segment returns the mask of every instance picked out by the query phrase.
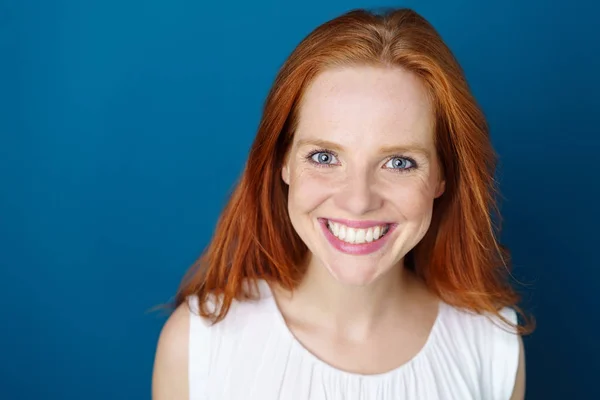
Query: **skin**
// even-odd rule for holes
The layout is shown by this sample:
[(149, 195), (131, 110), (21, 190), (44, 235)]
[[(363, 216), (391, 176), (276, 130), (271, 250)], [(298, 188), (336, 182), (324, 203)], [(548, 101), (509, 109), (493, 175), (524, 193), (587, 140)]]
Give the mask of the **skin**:
[(524, 346), (521, 338), (519, 336), (519, 363), (517, 372), (515, 380), (515, 384), (511, 398), (511, 400), (523, 400), (525, 397), (526, 384), (525, 355)]
[[(297, 130), (282, 169), (281, 178), (289, 187), (288, 210), (293, 226), (309, 249), (306, 276), (293, 294), (277, 286), (272, 288), (277, 304), (291, 331), (306, 348), (325, 362), (341, 370), (364, 374), (384, 373), (411, 360), (424, 346), (438, 313), (439, 301), (413, 273), (403, 267), (404, 256), (423, 238), (430, 225), (434, 199), (443, 194), (445, 183), (436, 154), (434, 139), (434, 117), (431, 101), (425, 88), (416, 76), (402, 69), (355, 66), (321, 72), (307, 89), (301, 105)], [(187, 362), (189, 310), (182, 305), (166, 323), (158, 343), (153, 382), (153, 399), (187, 399)], [(367, 255), (344, 254), (329, 243), (319, 222), (323, 218), (339, 218), (356, 221), (373, 220), (396, 224), (382, 249)], [(512, 400), (524, 397), (524, 356), (521, 343), (521, 358)]]
[(186, 304), (181, 304), (169, 318), (163, 327), (158, 341), (153, 370), (152, 383), (152, 400), (189, 400), (188, 366), (189, 338), (189, 328), (190, 310)]

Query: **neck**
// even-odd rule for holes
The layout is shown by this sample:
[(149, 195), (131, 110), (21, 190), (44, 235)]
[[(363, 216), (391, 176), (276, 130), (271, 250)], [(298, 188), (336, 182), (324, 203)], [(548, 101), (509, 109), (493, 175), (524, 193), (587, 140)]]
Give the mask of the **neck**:
[(297, 314), (309, 316), (310, 324), (319, 326), (337, 335), (359, 340), (367, 336), (379, 325), (383, 323), (391, 316), (397, 315), (399, 309), (407, 299), (410, 275), (410, 271), (406, 270), (401, 263), (370, 284), (362, 286), (352, 286), (341, 283), (334, 278), (330, 274), (324, 267), (311, 262), (308, 266), (305, 277), (293, 294), (294, 309), (303, 311)]

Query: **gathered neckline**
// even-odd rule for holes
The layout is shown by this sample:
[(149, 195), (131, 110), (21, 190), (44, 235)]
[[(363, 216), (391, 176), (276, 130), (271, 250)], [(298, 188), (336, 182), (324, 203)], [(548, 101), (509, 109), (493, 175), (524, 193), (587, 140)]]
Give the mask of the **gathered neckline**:
[(442, 301), (438, 301), (438, 311), (425, 343), (413, 357), (401, 365), (385, 372), (373, 374), (364, 374), (348, 371), (335, 367), (317, 356), (302, 344), (290, 329), (276, 301), (272, 290), (268, 282), (261, 280), (258, 282), (261, 299), (267, 300), (275, 315), (277, 320), (277, 324), (282, 331), (303, 354), (305, 356), (325, 369), (342, 376), (364, 380), (379, 380), (394, 376), (401, 373), (427, 354), (434, 341), (438, 331), (445, 303)]

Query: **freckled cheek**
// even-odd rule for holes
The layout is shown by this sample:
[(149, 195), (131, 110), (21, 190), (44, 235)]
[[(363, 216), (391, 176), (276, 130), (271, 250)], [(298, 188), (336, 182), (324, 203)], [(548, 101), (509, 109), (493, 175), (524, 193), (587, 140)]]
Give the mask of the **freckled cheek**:
[(386, 198), (398, 209), (401, 211), (404, 216), (410, 219), (414, 218), (418, 218), (431, 212), (433, 203), (433, 196), (430, 189), (421, 182), (417, 181), (412, 182), (405, 182), (395, 185), (386, 192), (390, 194)]
[(331, 196), (333, 191), (331, 182), (328, 178), (317, 174), (307, 173), (301, 173), (296, 175), (295, 175), (290, 184), (289, 191), (289, 196), (290, 206), (293, 206), (297, 210), (307, 212), (311, 211), (317, 207)]

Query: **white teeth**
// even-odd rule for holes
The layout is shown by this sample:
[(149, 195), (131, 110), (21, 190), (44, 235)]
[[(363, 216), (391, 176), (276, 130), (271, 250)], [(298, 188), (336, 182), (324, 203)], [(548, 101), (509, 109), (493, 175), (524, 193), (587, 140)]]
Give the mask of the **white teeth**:
[(348, 227), (346, 233), (346, 237), (345, 241), (346, 241), (350, 243), (355, 243), (356, 234), (356, 230), (353, 228)]
[(342, 225), (337, 224), (335, 225), (339, 225), (339, 234), (337, 235), (333, 234), (339, 238), (339, 239), (344, 240), (346, 236), (346, 227)]
[(366, 236), (365, 238), (366, 242), (372, 242), (374, 240), (373, 229), (374, 228), (369, 228), (367, 231)]
[(366, 232), (366, 230), (364, 229), (358, 229), (356, 233), (355, 243), (360, 244), (365, 242)]
[(369, 243), (377, 240), (385, 234), (389, 228), (389, 225), (371, 227), (367, 229), (359, 229), (353, 228), (337, 223), (328, 221), (327, 225), (330, 231), (339, 239), (352, 244), (362, 244), (366, 242)]

